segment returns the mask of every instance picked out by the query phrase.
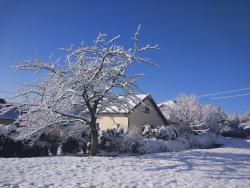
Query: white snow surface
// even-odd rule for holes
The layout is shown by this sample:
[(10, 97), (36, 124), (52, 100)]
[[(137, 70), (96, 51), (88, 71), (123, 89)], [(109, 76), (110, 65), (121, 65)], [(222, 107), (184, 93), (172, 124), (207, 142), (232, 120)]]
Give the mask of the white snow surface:
[(237, 139), (227, 138), (229, 139), (221, 138), (217, 142), (225, 144), (223, 147), (211, 149), (196, 149), (178, 152), (158, 153), (136, 156), (102, 157), (104, 156), (90, 157), (63, 156), (51, 157), (23, 158), (0, 158), (0, 187), (157, 187), (190, 187), (194, 188), (205, 187), (227, 188), (234, 187), (250, 187), (250, 140)]

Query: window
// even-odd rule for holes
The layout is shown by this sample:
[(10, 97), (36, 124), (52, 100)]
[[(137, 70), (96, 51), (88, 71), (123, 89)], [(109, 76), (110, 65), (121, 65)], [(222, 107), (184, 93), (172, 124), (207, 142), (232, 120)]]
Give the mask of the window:
[(121, 128), (120, 127), (120, 124), (117, 124), (117, 129)]
[(149, 113), (150, 110), (149, 107), (145, 106), (143, 112), (145, 113)]
[(96, 123), (96, 126), (97, 130), (101, 130), (100, 129), (99, 123)]

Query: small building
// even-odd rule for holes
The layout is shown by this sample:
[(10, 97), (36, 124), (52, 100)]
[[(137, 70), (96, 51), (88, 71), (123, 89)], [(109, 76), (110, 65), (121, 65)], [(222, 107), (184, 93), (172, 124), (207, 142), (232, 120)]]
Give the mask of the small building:
[[(17, 119), (19, 114), (17, 110), (13, 109), (10, 110), (2, 114), (0, 114), (0, 124), (6, 125), (13, 124), (16, 120)], [(8, 107), (9, 105), (5, 100), (5, 99), (0, 98), (0, 112), (3, 107)]]
[(109, 128), (122, 128), (126, 131), (133, 130), (138, 131), (142, 131), (144, 125), (149, 125), (152, 127), (159, 127), (163, 125), (167, 125), (167, 122), (164, 116), (151, 96), (142, 94), (143, 95), (138, 95), (136, 96), (137, 100), (133, 101), (134, 102), (131, 101), (130, 109), (125, 108), (116, 110), (103, 111), (103, 112), (98, 114), (97, 119), (97, 123), (100, 130), (105, 130)]

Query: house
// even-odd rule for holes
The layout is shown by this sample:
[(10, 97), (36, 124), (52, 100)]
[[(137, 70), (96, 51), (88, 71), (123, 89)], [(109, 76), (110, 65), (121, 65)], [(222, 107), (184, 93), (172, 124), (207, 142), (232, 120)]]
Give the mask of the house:
[(142, 94), (143, 95), (137, 95), (136, 98), (138, 100), (134, 100), (129, 103), (131, 103), (130, 108), (126, 108), (114, 110), (107, 110), (102, 112), (98, 114), (97, 119), (97, 124), (100, 130), (105, 130), (109, 128), (123, 128), (125, 131), (130, 130), (142, 131), (144, 125), (149, 125), (153, 127), (158, 127), (163, 125), (167, 125), (167, 122), (164, 116), (151, 96)]
[[(19, 114), (17, 110), (13, 109), (11, 110), (10, 110), (2, 114), (0, 114), (0, 124), (6, 125), (13, 124), (16, 120), (17, 119)], [(4, 99), (0, 98), (0, 112), (2, 108), (9, 105)]]

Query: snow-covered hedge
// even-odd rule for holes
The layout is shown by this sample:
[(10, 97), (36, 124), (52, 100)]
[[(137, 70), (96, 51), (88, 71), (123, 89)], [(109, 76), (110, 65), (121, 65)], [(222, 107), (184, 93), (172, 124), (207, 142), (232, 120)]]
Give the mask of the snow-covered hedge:
[[(158, 139), (154, 137), (144, 139), (142, 136), (135, 132), (127, 133), (122, 132), (116, 129), (110, 129), (103, 132), (100, 141), (100, 149), (109, 152), (132, 153), (141, 154), (145, 154), (161, 152), (174, 152), (186, 150), (192, 148), (207, 148), (213, 146), (216, 140), (216, 135), (210, 132), (198, 135), (191, 134), (187, 134), (181, 135), (172, 140), (170, 139)], [(152, 134), (152, 129), (151, 132)]]
[(214, 145), (216, 141), (216, 134), (209, 132), (208, 133), (197, 135), (188, 135), (186, 136), (188, 141), (189, 141), (191, 149), (192, 148), (208, 148)]
[(141, 154), (145, 154), (161, 152), (174, 152), (186, 150), (191, 148), (187, 140), (182, 138), (177, 138), (179, 139), (167, 141), (161, 140), (156, 139), (158, 140), (145, 139), (141, 141), (139, 146), (138, 149), (138, 153)]
[(190, 134), (192, 135), (183, 135), (174, 140), (165, 141), (156, 139), (156, 140), (149, 139), (145, 139), (141, 141), (139, 146), (138, 149), (138, 153), (143, 154), (153, 153), (160, 152), (176, 152), (186, 150), (193, 148), (207, 148), (212, 147), (215, 143), (216, 139), (216, 135), (212, 133), (203, 133), (205, 134), (196, 135)]
[(15, 125), (1, 125), (0, 123), (0, 135), (3, 135), (7, 136), (15, 132), (17, 128)]
[(108, 129), (105, 131), (103, 131), (100, 137), (99, 142), (99, 149), (102, 150), (109, 152), (114, 151), (118, 151), (122, 150), (120, 148), (124, 139), (124, 133), (123, 129)]
[(25, 143), (30, 146), (33, 147), (40, 147), (47, 148), (49, 154), (52, 155), (63, 154), (67, 154), (81, 152), (85, 153), (87, 150), (87, 144), (89, 140), (90, 136), (90, 132), (88, 127), (84, 125), (72, 124), (68, 125), (54, 125), (46, 127), (37, 132), (25, 139)]
[(162, 126), (159, 128), (152, 129), (150, 125), (146, 125), (143, 127), (144, 129), (142, 133), (142, 137), (148, 139), (154, 139), (167, 140), (172, 140), (177, 138), (179, 134), (179, 132), (178, 127), (174, 126), (175, 125), (166, 126)]

